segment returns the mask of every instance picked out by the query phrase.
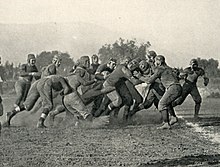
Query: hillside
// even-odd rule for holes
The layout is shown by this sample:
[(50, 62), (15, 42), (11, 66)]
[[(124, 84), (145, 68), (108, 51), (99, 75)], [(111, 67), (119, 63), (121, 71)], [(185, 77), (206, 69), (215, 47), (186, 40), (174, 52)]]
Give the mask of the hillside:
[(106, 43), (112, 43), (121, 36), (117, 32), (113, 32), (103, 27), (92, 24), (86, 23), (58, 23), (42, 23), (40, 24), (0, 24), (0, 54), (3, 58), (3, 61), (6, 60), (12, 61), (17, 63), (20, 62), (24, 62), (26, 59), (26, 55), (31, 52), (35, 53), (39, 53), (45, 50), (59, 50), (70, 53), (73, 58), (77, 58), (84, 54), (91, 54), (96, 53), (101, 46)]

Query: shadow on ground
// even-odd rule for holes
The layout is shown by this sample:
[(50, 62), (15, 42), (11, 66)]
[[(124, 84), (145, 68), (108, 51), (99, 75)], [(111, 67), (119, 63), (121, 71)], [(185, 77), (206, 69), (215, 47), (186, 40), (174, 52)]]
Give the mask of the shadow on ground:
[(201, 117), (195, 120), (194, 118), (186, 118), (187, 121), (199, 124), (199, 126), (203, 127), (210, 126), (220, 126), (220, 117)]
[(216, 154), (212, 155), (198, 155), (186, 156), (181, 158), (175, 159), (166, 159), (153, 161), (146, 163), (141, 164), (137, 167), (159, 167), (182, 166), (205, 166), (203, 167), (212, 166), (219, 166), (220, 164), (220, 154)]

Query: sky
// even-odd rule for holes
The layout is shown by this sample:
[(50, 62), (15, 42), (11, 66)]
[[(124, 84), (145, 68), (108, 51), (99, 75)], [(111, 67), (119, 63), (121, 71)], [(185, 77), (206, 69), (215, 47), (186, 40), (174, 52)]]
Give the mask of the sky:
[[(82, 22), (96, 24), (107, 28), (113, 31), (124, 32), (133, 38), (139, 38), (148, 40), (152, 43), (152, 48), (161, 54), (166, 50), (166, 54), (170, 54), (174, 55), (178, 58), (168, 60), (182, 65), (188, 65), (189, 59), (193, 57), (199, 57), (208, 59), (213, 58), (220, 61), (220, 46), (220, 0), (137, 0), (56, 0), (0, 0), (0, 23), (10, 23), (25, 24), (51, 22)], [(174, 61), (177, 59), (179, 62)]]

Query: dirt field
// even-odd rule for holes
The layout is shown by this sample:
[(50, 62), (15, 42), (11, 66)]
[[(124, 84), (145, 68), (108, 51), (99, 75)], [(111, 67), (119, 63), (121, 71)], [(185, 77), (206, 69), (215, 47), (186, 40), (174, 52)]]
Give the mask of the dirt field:
[[(197, 131), (191, 124), (197, 123), (201, 127), (208, 133), (212, 132), (217, 135), (220, 131), (218, 128), (220, 124), (218, 109), (220, 107), (219, 100), (213, 99), (204, 99), (203, 106), (201, 113), (201, 121), (194, 121), (192, 118), (193, 103), (189, 101), (177, 109), (178, 116), (182, 117), (179, 124), (175, 125), (171, 130), (158, 130), (157, 127), (160, 122), (160, 115), (153, 109), (146, 112), (141, 112), (137, 114), (136, 119), (140, 121), (140, 125), (124, 126), (112, 123), (110, 126), (102, 128), (79, 128), (72, 126), (64, 126), (62, 123), (60, 127), (41, 129), (35, 128), (36, 122), (39, 117), (39, 113), (32, 115), (28, 113), (21, 114), (13, 120), (12, 127), (2, 129), (0, 140), (0, 167), (12, 166), (21, 167), (27, 167), (34, 166), (38, 167), (83, 166), (130, 166), (134, 167), (161, 166), (214, 166), (220, 166), (220, 146), (218, 140), (212, 140), (201, 131)], [(13, 97), (3, 97), (4, 102), (5, 112), (9, 110), (14, 101)], [(63, 115), (55, 120), (59, 123)], [(2, 122), (5, 118), (5, 114), (1, 119)]]

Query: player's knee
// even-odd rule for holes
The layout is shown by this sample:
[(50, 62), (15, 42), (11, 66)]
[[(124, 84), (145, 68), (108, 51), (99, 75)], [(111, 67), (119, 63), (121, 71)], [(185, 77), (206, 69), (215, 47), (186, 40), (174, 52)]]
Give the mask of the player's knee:
[[(123, 101), (124, 105), (131, 106), (133, 105), (133, 101), (132, 97), (126, 97), (125, 101)], [(122, 105), (122, 102), (121, 103)]]
[(115, 107), (119, 107), (122, 103), (122, 99), (121, 98), (117, 98), (113, 103), (113, 104)]
[(46, 108), (50, 111), (53, 109), (53, 105), (51, 103), (49, 106), (48, 104)]
[(161, 101), (160, 101), (158, 105), (158, 109), (159, 111), (166, 110), (168, 106), (167, 105), (167, 104)]
[(181, 98), (176, 99), (173, 103), (172, 101), (172, 106), (174, 107), (178, 105), (181, 105), (184, 101), (184, 99), (180, 97)]
[(24, 107), (26, 111), (30, 111), (33, 107), (35, 105), (29, 104), (24, 104)]
[(143, 97), (139, 96), (140, 97), (135, 98), (136, 103), (139, 104), (143, 102)]
[(198, 104), (202, 103), (202, 99), (201, 96), (196, 96), (198, 97), (194, 98), (194, 102), (197, 104)]
[(201, 99), (196, 99), (195, 102), (195, 104), (201, 104), (202, 103), (202, 99), (200, 98)]

